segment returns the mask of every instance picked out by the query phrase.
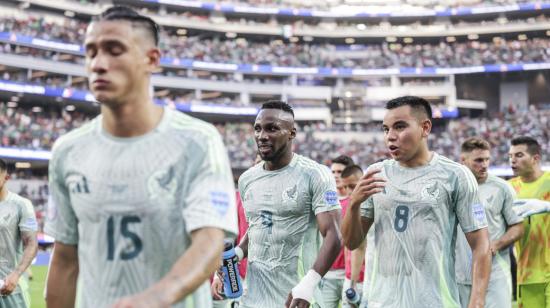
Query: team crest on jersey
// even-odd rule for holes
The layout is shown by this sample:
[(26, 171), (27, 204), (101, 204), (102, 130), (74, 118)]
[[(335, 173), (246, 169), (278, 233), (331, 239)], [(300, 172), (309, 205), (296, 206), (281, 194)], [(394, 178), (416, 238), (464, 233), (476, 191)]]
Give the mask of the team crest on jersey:
[(175, 172), (174, 167), (171, 166), (170, 168), (156, 172), (149, 179), (147, 185), (150, 198), (155, 199), (168, 199), (172, 200), (174, 198), (177, 187), (177, 180), (175, 176)]
[(284, 190), (282, 195), (282, 199), (284, 203), (291, 201), (296, 201), (297, 199), (297, 186), (296, 184), (292, 187), (290, 187)]
[(421, 192), (421, 196), (423, 199), (436, 200), (437, 200), (440, 194), (439, 188), (438, 188), (436, 183), (432, 183), (434, 184), (429, 184), (423, 187)]

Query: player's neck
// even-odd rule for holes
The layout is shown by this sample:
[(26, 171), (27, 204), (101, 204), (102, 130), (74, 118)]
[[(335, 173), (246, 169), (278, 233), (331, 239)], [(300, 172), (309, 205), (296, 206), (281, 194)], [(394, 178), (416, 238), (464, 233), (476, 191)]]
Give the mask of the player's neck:
[(426, 165), (430, 162), (433, 157), (434, 153), (430, 151), (429, 151), (427, 147), (423, 147), (414, 157), (406, 161), (400, 161), (399, 164), (403, 167), (407, 168), (411, 168), (420, 167)]
[(540, 178), (544, 173), (541, 168), (534, 168), (533, 172), (526, 175), (520, 176), (522, 182), (525, 183), (529, 183), (534, 182)]
[(4, 185), (2, 189), (0, 191), (0, 202), (5, 200), (6, 199), (9, 192), (6, 186)]
[(289, 151), (279, 157), (271, 161), (265, 161), (264, 165), (264, 169), (268, 171), (273, 171), (281, 169), (289, 165), (292, 160), (293, 156), (293, 152)]
[(104, 129), (110, 134), (116, 137), (134, 137), (146, 134), (157, 126), (161, 120), (163, 115), (163, 108), (155, 105), (149, 100), (147, 101), (123, 104), (114, 107), (108, 106), (102, 106), (103, 123), (102, 124)]

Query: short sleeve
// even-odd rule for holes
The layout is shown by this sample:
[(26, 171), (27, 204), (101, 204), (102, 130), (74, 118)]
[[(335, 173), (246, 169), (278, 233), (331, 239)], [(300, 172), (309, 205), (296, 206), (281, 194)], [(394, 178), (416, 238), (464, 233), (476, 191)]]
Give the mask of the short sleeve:
[(335, 210), (341, 209), (336, 190), (335, 180), (327, 166), (319, 165), (313, 169), (311, 180), (312, 198), (312, 210), (316, 215), (320, 213)]
[(477, 181), (469, 169), (464, 166), (460, 166), (460, 169), (456, 173), (458, 178), (456, 182), (455, 201), (455, 208), (459, 223), (464, 233), (468, 233), (487, 227), (487, 223), (485, 209), (479, 198)]
[(503, 201), (502, 214), (505, 219), (507, 226), (513, 225), (519, 223), (523, 221), (522, 217), (516, 214), (516, 213), (513, 209), (513, 202), (515, 198), (515, 192), (513, 188), (508, 182), (502, 183), (503, 187)]
[(21, 214), (19, 222), (19, 227), (20, 231), (25, 232), (34, 232), (38, 231), (38, 225), (36, 217), (32, 203), (28, 200), (25, 199), (23, 203), (22, 202)]
[(238, 232), (237, 219), (237, 212), (235, 198), (235, 190), (230, 166), (227, 151), (218, 132), (212, 127), (212, 132), (206, 136), (205, 141), (201, 146), (197, 146), (197, 151), (193, 153), (193, 162), (187, 162), (193, 170), (189, 177), (191, 180), (184, 196), (184, 205), (182, 213), (185, 220), (188, 233), (201, 228), (210, 227), (218, 228), (224, 230), (228, 238), (235, 238)]
[(71, 205), (69, 192), (62, 175), (59, 152), (54, 150), (52, 157), (49, 164), (49, 185), (50, 195), (48, 200), (46, 217), (45, 232), (55, 238), (56, 241), (70, 245), (77, 245), (79, 236), (78, 231), (78, 220)]

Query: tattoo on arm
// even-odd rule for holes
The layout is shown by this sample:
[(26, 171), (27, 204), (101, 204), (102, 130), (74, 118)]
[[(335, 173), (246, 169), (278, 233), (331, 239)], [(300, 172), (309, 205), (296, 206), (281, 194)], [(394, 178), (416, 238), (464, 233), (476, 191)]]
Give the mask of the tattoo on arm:
[(21, 237), (23, 242), (24, 252), (21, 261), (17, 266), (16, 270), (21, 276), (25, 271), (31, 264), (36, 255), (38, 249), (37, 232), (33, 231), (21, 231)]

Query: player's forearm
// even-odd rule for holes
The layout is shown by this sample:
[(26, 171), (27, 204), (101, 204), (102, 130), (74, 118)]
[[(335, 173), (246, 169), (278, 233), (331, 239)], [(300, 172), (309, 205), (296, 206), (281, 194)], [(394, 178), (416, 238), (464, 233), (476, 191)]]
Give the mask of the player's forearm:
[(491, 254), (489, 244), (487, 228), (484, 228), (473, 232), (466, 234), (467, 238), (472, 250), (472, 291), (468, 308), (483, 308), (485, 303), (485, 297), (491, 270)]
[(524, 232), (523, 224), (522, 223), (518, 223), (509, 227), (504, 235), (497, 240), (495, 241), (494, 245), (498, 251), (507, 248), (522, 237)]
[(353, 250), (360, 246), (365, 237), (365, 233), (363, 231), (360, 212), (360, 204), (350, 204), (348, 209), (343, 220), (341, 231), (342, 231), (343, 240), (344, 244), (348, 249)]
[(192, 233), (192, 244), (174, 265), (167, 275), (146, 291), (160, 297), (164, 303), (174, 304), (189, 295), (208, 279), (221, 264), (221, 257), (223, 250), (223, 246), (224, 232), (220, 229), (208, 227), (197, 230)]
[(20, 275), (24, 273), (31, 264), (37, 253), (38, 244), (35, 232), (25, 232), (22, 236), (24, 250), (22, 258), (15, 271)]
[(356, 249), (352, 251), (351, 252), (351, 281), (356, 283), (359, 279), (361, 269), (365, 258), (366, 240), (363, 240), (362, 244)]
[(341, 241), (338, 235), (338, 230), (337, 225), (327, 231), (324, 237), (323, 243), (321, 247), (317, 258), (313, 266), (313, 268), (319, 275), (324, 276), (328, 271), (336, 258), (340, 252), (341, 248)]
[(77, 279), (79, 271), (78, 259), (77, 258), (76, 245), (73, 249), (66, 245), (60, 244), (56, 242), (54, 250), (53, 249), (52, 259), (49, 270), (46, 291), (46, 299), (47, 307), (54, 308), (70, 308), (75, 307), (75, 303)]

